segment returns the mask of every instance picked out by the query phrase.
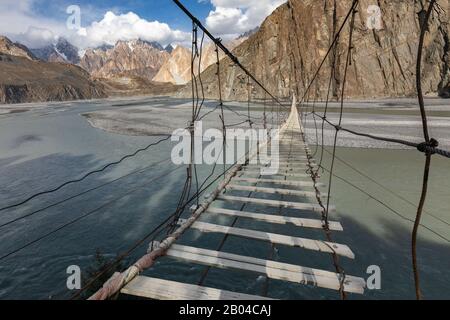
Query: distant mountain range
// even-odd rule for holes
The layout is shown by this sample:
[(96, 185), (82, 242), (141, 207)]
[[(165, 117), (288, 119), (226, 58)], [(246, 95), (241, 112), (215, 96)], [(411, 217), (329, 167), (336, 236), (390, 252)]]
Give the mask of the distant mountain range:
[(167, 62), (174, 50), (171, 45), (164, 47), (157, 43), (140, 40), (124, 41), (118, 41), (115, 46), (106, 45), (93, 49), (89, 49), (82, 52), (65, 39), (61, 38), (53, 44), (37, 49), (29, 49), (25, 46), (11, 41), (6, 37), (0, 36), (0, 103), (16, 103), (42, 101), (56, 101), (101, 98), (111, 95), (158, 94), (168, 94), (180, 88), (167, 83), (159, 85), (151, 81), (163, 64)]
[[(157, 42), (151, 42), (138, 39), (127, 41), (118, 41), (114, 46), (106, 45), (81, 51), (64, 38), (60, 38), (57, 42), (42, 48), (29, 50), (33, 55), (42, 61), (69, 63), (78, 65), (88, 72), (95, 79), (116, 79), (122, 77), (139, 77), (149, 81), (168, 83), (179, 85), (185, 84), (191, 80), (191, 54), (190, 50), (181, 46), (174, 47), (170, 44), (164, 47)], [(210, 43), (205, 45), (202, 51), (201, 72), (216, 61), (215, 46)], [(241, 43), (258, 29), (254, 29), (236, 39), (225, 44), (231, 49)], [(224, 58), (221, 52), (220, 59)]]
[(141, 40), (133, 40), (131, 41), (118, 41), (114, 47), (107, 49), (99, 48), (86, 50), (86, 51), (79, 64), (83, 68), (90, 73), (93, 78), (104, 78), (108, 79), (120, 76), (138, 76), (148, 80), (153, 78), (170, 55), (160, 44), (153, 42), (148, 42)]
[[(171, 54), (167, 60), (162, 66), (159, 71), (153, 79), (156, 82), (163, 82), (181, 85), (188, 83), (191, 79), (191, 50), (181, 46), (178, 46)], [(212, 42), (204, 45), (201, 51), (202, 55), (201, 62), (198, 58), (196, 61), (196, 67), (200, 62), (200, 70), (196, 69), (194, 74), (197, 75), (205, 70), (217, 61), (217, 56), (215, 50), (215, 46)], [(241, 37), (235, 40), (224, 43), (228, 49), (232, 50), (247, 39), (246, 37)], [(223, 59), (225, 56), (221, 50), (219, 53), (219, 60)]]
[(6, 54), (12, 56), (23, 57), (30, 60), (37, 60), (38, 58), (25, 46), (18, 43), (13, 43), (9, 38), (2, 36), (0, 36), (0, 53)]
[(55, 44), (48, 45), (42, 48), (36, 49), (31, 49), (31, 51), (35, 56), (41, 60), (49, 62), (66, 62), (74, 64), (78, 64), (80, 62), (80, 58), (78, 52), (79, 50), (68, 41), (63, 38), (59, 38)]
[(91, 80), (89, 75), (86, 71), (79, 67), (71, 64), (63, 63), (52, 63), (41, 61), (29, 50), (20, 44), (14, 43), (5, 37), (0, 37), (0, 103), (17, 103), (41, 101), (56, 101), (101, 98), (106, 97), (103, 85), (95, 81)]

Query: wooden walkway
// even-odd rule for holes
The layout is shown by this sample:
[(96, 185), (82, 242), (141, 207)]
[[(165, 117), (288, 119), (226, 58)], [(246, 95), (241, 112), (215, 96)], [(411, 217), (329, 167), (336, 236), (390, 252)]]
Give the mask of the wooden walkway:
[[(316, 230), (323, 233), (322, 208), (318, 203), (313, 181), (307, 173), (309, 148), (303, 142), (301, 136), (302, 131), (295, 103), (293, 103), (291, 114), (280, 131), (280, 157), (278, 161), (279, 171), (273, 175), (261, 175), (261, 166), (249, 164), (241, 167), (196, 220), (189, 225), (189, 229), (204, 233), (212, 233), (266, 242), (272, 245), (298, 248), (300, 256), (304, 250), (318, 254), (334, 254), (343, 259), (354, 259), (355, 255), (347, 245), (338, 243), (289, 235), (293, 226), (300, 230)], [(188, 263), (206, 266), (213, 268), (238, 270), (262, 275), (269, 279), (273, 279), (301, 285), (310, 285), (328, 289), (360, 294), (364, 292), (365, 283), (363, 279), (348, 275), (342, 278), (341, 274), (331, 271), (316, 269), (311, 266), (303, 266), (266, 259), (191, 246), (182, 245), (178, 241), (169, 247), (166, 256)], [(137, 276), (120, 291), (124, 294), (153, 299), (187, 299), (194, 300), (211, 299), (248, 300), (269, 299), (266, 297), (244, 294), (221, 289), (143, 276)], [(251, 229), (206, 222), (204, 218), (215, 216), (254, 221), (257, 226), (270, 224), (287, 230), (283, 233), (273, 233), (266, 230)], [(333, 232), (343, 232), (343, 226), (337, 221), (329, 221), (329, 229)], [(250, 206), (252, 210), (237, 210), (226, 207), (237, 205), (242, 208)], [(183, 225), (189, 221), (179, 219), (178, 224)], [(334, 207), (330, 207), (330, 216), (333, 217)], [(281, 210), (286, 210), (288, 214), (281, 214)], [(272, 208), (271, 214), (267, 212), (267, 208)], [(316, 184), (319, 189), (324, 184)], [(198, 208), (192, 207), (192, 213)], [(334, 270), (333, 264), (329, 268)], [(315, 165), (313, 160), (310, 165)]]

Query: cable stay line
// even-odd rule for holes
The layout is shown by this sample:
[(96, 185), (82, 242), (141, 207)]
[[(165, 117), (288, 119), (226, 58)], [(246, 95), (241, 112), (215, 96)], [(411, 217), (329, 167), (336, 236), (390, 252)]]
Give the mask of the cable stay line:
[(141, 148), (130, 154), (124, 156), (120, 159), (116, 161), (107, 164), (98, 169), (89, 172), (85, 174), (81, 177), (77, 179), (72, 180), (65, 182), (58, 186), (54, 188), (34, 194), (23, 200), (17, 203), (0, 208), (0, 211), (4, 211), (10, 209), (21, 206), (38, 197), (48, 194), (53, 193), (63, 188), (68, 185), (80, 182), (84, 180), (90, 176), (95, 174), (100, 173), (113, 166), (117, 165), (121, 163), (125, 160), (133, 157), (142, 152), (146, 151), (152, 147), (157, 145), (164, 141), (170, 140), (171, 136), (167, 135), (166, 137), (154, 143), (152, 143), (143, 148)]

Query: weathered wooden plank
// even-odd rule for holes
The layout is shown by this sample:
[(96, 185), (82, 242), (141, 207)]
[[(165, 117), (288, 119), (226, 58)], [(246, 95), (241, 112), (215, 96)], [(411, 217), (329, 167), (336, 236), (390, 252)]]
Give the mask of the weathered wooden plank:
[(125, 286), (121, 291), (124, 294), (147, 298), (159, 300), (273, 300), (264, 297), (239, 293), (223, 290), (195, 285), (183, 283), (161, 279), (142, 276), (138, 276)]
[[(245, 268), (244, 270), (260, 272), (272, 278), (300, 283), (307, 283), (313, 285), (330, 289), (339, 290), (341, 285), (341, 276), (333, 272), (290, 264), (229, 253), (181, 245), (173, 245), (167, 254), (173, 257), (181, 257), (180, 253), (187, 253), (182, 257), (197, 261), (202, 260), (204, 264), (211, 263), (216, 266), (229, 267), (239, 269)], [(363, 294), (365, 285), (364, 279), (357, 277), (346, 275), (343, 284), (343, 291)], [(216, 259), (201, 258), (201, 256), (211, 257)], [(261, 267), (265, 268), (264, 272)]]
[[(308, 250), (317, 251), (327, 253), (334, 253), (338, 255), (354, 259), (354, 254), (348, 246), (341, 244), (333, 243), (319, 240), (315, 240), (297, 237), (289, 236), (246, 229), (237, 228), (201, 222), (196, 221), (191, 227), (192, 228), (204, 232), (212, 232), (226, 234), (259, 240), (268, 241), (272, 243), (302, 248)], [(178, 224), (183, 223), (184, 219), (179, 219)]]
[[(234, 176), (233, 181), (239, 181), (255, 183), (265, 183), (278, 184), (290, 186), (309, 187), (313, 187), (314, 183), (311, 181), (283, 180), (279, 180), (252, 178), (235, 177)], [(320, 187), (324, 187), (325, 185), (321, 183), (318, 183), (317, 186)]]
[[(241, 197), (224, 195), (219, 195), (217, 199), (223, 201), (238, 202), (242, 202), (252, 204), (256, 204), (274, 207), (280, 207), (284, 208), (311, 211), (318, 213), (322, 213), (323, 209), (320, 205), (316, 204), (305, 203), (297, 202), (284, 201), (265, 199), (245, 197)], [(335, 211), (335, 206), (329, 206), (329, 211)]]
[(279, 168), (280, 169), (284, 169), (288, 168), (293, 169), (305, 169), (309, 166), (306, 163), (302, 164), (292, 164), (294, 163), (288, 164), (281, 164), (276, 162), (272, 162), (272, 163), (268, 165), (254, 164), (249, 164), (245, 166), (248, 167), (252, 167), (267, 168), (274, 167), (276, 164)]
[[(260, 187), (252, 186), (237, 185), (233, 184), (228, 184), (230, 185), (227, 185), (226, 189), (230, 190), (243, 191), (247, 191), (259, 193), (263, 193), (283, 195), (294, 196), (306, 197), (316, 199), (316, 193), (307, 191), (287, 189), (273, 188)], [(321, 194), (322, 197), (326, 196), (326, 194)]]
[[(292, 173), (292, 171), (283, 169), (280, 169), (276, 174), (264, 175), (267, 176), (282, 176), (289, 177), (306, 178), (310, 178), (310, 175), (306, 174), (296, 173)], [(261, 174), (261, 170), (260, 169), (248, 168), (243, 168), (242, 172), (249, 174)]]
[[(220, 208), (215, 208), (211, 207), (204, 213), (209, 214), (220, 214), (230, 216), (246, 218), (270, 223), (281, 224), (292, 224), (299, 227), (312, 228), (322, 229), (324, 225), (323, 221), (316, 219), (311, 219), (273, 215), (252, 212), (233, 210), (226, 209)], [(329, 221), (329, 229), (333, 231), (343, 231), (342, 225), (339, 222)]]

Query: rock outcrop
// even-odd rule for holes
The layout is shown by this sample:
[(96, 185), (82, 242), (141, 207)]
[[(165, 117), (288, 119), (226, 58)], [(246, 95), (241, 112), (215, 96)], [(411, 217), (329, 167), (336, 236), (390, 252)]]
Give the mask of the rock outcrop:
[(36, 57), (43, 61), (52, 62), (58, 62), (65, 63), (78, 64), (80, 60), (78, 53), (78, 48), (71, 44), (67, 39), (60, 37), (56, 43), (48, 45), (42, 48), (34, 49), (30, 49)]
[(141, 40), (134, 40), (130, 41), (118, 41), (113, 48), (109, 48), (88, 49), (85, 53), (81, 60), (80, 65), (83, 69), (87, 70), (93, 78), (113, 78), (119, 76), (131, 77), (136, 76), (146, 79), (151, 80), (156, 74), (169, 57), (169, 54), (161, 45)]
[(179, 46), (173, 50), (169, 58), (163, 65), (153, 79), (153, 81), (162, 83), (185, 84), (191, 79), (191, 51), (185, 47)]
[[(170, 58), (166, 61), (153, 79), (156, 82), (162, 82), (175, 84), (179, 85), (188, 83), (191, 79), (191, 50), (184, 47), (179, 46), (171, 52)], [(212, 65), (216, 63), (217, 59), (217, 55), (215, 49), (215, 44), (209, 43), (204, 45), (201, 51), (201, 60), (197, 58), (195, 63), (196, 69), (194, 72), (195, 76), (199, 74), (198, 67), (200, 63), (200, 72), (202, 72)], [(230, 41), (225, 44), (231, 50), (246, 40), (247, 36), (245, 34), (235, 40)], [(219, 50), (219, 60), (223, 59), (226, 56)]]
[(90, 80), (89, 74), (79, 67), (65, 63), (52, 63), (40, 61), (35, 61), (23, 56), (13, 56), (8, 54), (0, 53), (0, 103), (18, 103), (73, 100), (99, 98), (106, 97), (102, 85)]
[(26, 58), (30, 60), (37, 60), (37, 57), (26, 47), (18, 43), (14, 43), (8, 38), (4, 36), (0, 36), (0, 53), (1, 53), (13, 56), (17, 56)]
[[(239, 59), (271, 92), (280, 97), (289, 97), (293, 91), (301, 96), (312, 78), (332, 41), (333, 31), (339, 29), (347, 12), (351, 6), (352, 0), (290, 0), (272, 13), (265, 21), (257, 32), (233, 51)], [(381, 0), (375, 1), (381, 9), (381, 30), (368, 28), (368, 19), (374, 14), (367, 9), (375, 3), (369, 0), (361, 0), (355, 22), (353, 47), (345, 94), (349, 98), (371, 98), (412, 96), (416, 95), (415, 78), (415, 70), (420, 28), (417, 15), (422, 9), (417, 1), (401, 1)], [(438, 0), (439, 7), (433, 14), (425, 41), (423, 76), (423, 90), (428, 95), (449, 95), (449, 83), (450, 79), (448, 25), (449, 21), (448, 0)], [(245, 100), (248, 94), (246, 78), (242, 71), (233, 65), (230, 59), (226, 58), (222, 62), (221, 73), (223, 97), (229, 100)], [(337, 71), (332, 81), (332, 96), (338, 97), (343, 78), (349, 37), (349, 26), (347, 25), (340, 36), (336, 52), (337, 58)], [(311, 97), (326, 98), (330, 74), (331, 56), (329, 56), (311, 91)], [(202, 73), (206, 96), (210, 98), (217, 98), (218, 86), (215, 66), (211, 66)], [(255, 97), (264, 98), (262, 90), (255, 88), (252, 93)], [(179, 95), (190, 96), (189, 84)]]

